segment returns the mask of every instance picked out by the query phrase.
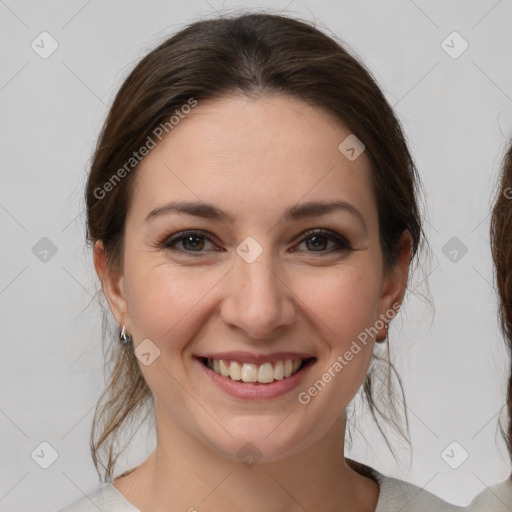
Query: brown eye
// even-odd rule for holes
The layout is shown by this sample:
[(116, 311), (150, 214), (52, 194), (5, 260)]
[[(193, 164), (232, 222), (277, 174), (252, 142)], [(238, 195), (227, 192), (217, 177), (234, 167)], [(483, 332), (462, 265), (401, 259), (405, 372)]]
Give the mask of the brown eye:
[[(305, 235), (301, 242), (306, 244), (307, 252), (329, 253), (352, 249), (347, 240), (340, 236), (329, 231), (321, 230), (312, 230), (305, 233)], [(333, 243), (339, 248), (328, 249), (329, 242)]]
[(165, 237), (163, 241), (158, 244), (159, 247), (180, 253), (187, 254), (197, 253), (198, 255), (207, 251), (205, 247), (208, 243), (214, 245), (210, 237), (199, 231), (186, 231), (174, 235)]
[[(187, 250), (201, 250), (204, 246), (204, 237), (193, 235), (189, 236), (187, 236), (181, 239), (182, 247)], [(188, 248), (185, 246), (189, 245), (189, 247)]]
[[(162, 248), (187, 255), (198, 255), (213, 249), (207, 249), (207, 243), (215, 245), (211, 238), (201, 231), (186, 231), (166, 237), (157, 245)], [(343, 251), (352, 250), (348, 241), (343, 237), (332, 232), (324, 230), (310, 230), (304, 234), (300, 244), (304, 243), (306, 247), (306, 252), (311, 253), (328, 254)], [(331, 245), (334, 244), (334, 249)]]

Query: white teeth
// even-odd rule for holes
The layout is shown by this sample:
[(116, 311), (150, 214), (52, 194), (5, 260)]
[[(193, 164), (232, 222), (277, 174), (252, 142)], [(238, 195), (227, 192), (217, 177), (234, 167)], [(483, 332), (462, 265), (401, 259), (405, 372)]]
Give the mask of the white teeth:
[(224, 360), (220, 360), (219, 363), (220, 368), (220, 372), (222, 376), (227, 377), (230, 375), (230, 367)]
[(284, 365), (284, 375), (285, 377), (289, 377), (292, 373), (293, 369), (293, 364), (291, 360), (285, 360)]
[(273, 381), (274, 379), (274, 371), (271, 363), (268, 362), (264, 364), (259, 366), (258, 370), (257, 377), (258, 382), (263, 383), (269, 383)]
[(208, 358), (207, 363), (207, 367), (213, 370), (218, 374), (233, 380), (251, 383), (268, 383), (288, 377), (297, 372), (302, 363), (302, 360), (292, 360), (290, 359), (277, 361), (275, 364), (269, 362), (259, 365), (252, 363), (240, 363), (236, 361), (214, 360)]
[(257, 382), (258, 378), (258, 368), (256, 364), (246, 363), (244, 363), (242, 367), (241, 375), (244, 382)]
[(282, 361), (278, 361), (275, 366), (274, 369), (274, 379), (279, 380), (283, 379), (284, 377), (284, 366)]
[(241, 374), (242, 366), (237, 362), (231, 362), (230, 367), (230, 378), (234, 380), (241, 380)]

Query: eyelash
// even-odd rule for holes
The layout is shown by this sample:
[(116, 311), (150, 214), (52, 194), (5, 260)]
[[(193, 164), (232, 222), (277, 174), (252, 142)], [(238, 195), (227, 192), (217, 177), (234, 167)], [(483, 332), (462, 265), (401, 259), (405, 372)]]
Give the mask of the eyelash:
[[(210, 242), (214, 243), (212, 239), (205, 232), (198, 230), (189, 230), (170, 236), (166, 236), (156, 245), (162, 249), (166, 249), (186, 254), (187, 256), (196, 257), (207, 251), (198, 251), (178, 250), (173, 247), (185, 239), (191, 237), (195, 237), (204, 238)], [(334, 242), (341, 248), (322, 251), (305, 251), (312, 254), (317, 253), (321, 255), (325, 255), (337, 252), (353, 250), (350, 244), (345, 238), (325, 229), (311, 229), (301, 234), (302, 238), (299, 243), (299, 244), (315, 236), (320, 236)]]

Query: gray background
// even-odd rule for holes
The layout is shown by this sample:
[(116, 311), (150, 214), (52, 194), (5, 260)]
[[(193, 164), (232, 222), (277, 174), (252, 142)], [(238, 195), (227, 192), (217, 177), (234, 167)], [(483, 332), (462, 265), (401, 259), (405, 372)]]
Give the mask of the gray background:
[[(370, 443), (357, 436), (349, 454), (387, 474), (408, 480), (456, 504), (466, 504), (482, 488), (505, 478), (511, 469), (496, 429), (499, 411), (504, 402), (506, 354), (497, 324), (488, 238), (489, 209), (498, 169), (512, 127), (510, 57), (512, 3), (508, 0), (454, 1), (397, 0), (393, 1), (288, 1), (238, 4), (214, 1), (39, 1), (0, 1), (1, 68), (0, 72), (1, 144), (0, 220), (2, 228), (0, 294), (2, 340), (0, 418), (0, 510), (55, 510), (99, 485), (89, 453), (88, 438), (94, 404), (103, 387), (100, 306), (90, 297), (98, 287), (89, 251), (85, 247), (82, 191), (93, 148), (109, 106), (124, 76), (146, 52), (187, 23), (238, 7), (267, 7), (317, 22), (319, 27), (340, 36), (371, 70), (401, 119), (424, 183), (429, 222), (426, 226), (433, 256), (427, 271), (435, 312), (421, 298), (422, 285), (407, 299), (403, 313), (390, 330), (396, 365), (404, 381), (410, 412), (412, 456), (397, 442), (402, 464), (395, 463), (370, 421), (363, 417), (358, 424)], [(154, 446), (142, 429), (118, 468), (118, 472), (143, 460)], [(45, 440), (58, 452), (58, 457), (48, 469), (41, 468), (30, 455)], [(456, 30), (470, 46), (457, 59), (447, 55), (441, 43)], [(45, 30), (58, 42), (58, 49), (45, 60), (30, 45)], [(452, 441), (458, 442), (449, 460), (455, 465), (467, 450), (470, 457), (455, 470), (441, 456)], [(45, 237), (52, 241), (57, 251), (44, 259)], [(453, 257), (453, 242), (468, 250)], [(453, 37), (447, 41), (456, 52), (463, 47)]]

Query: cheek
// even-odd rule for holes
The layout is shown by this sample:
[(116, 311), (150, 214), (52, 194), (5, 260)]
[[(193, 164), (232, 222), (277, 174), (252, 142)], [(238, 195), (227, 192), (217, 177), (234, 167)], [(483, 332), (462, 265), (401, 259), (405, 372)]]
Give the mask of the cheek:
[[(324, 398), (318, 401), (318, 405), (326, 400), (334, 405), (333, 411), (344, 410), (364, 381), (373, 353), (375, 331), (371, 329), (375, 324), (379, 295), (378, 276), (369, 269), (352, 268), (332, 273), (321, 278), (301, 280), (299, 295), (309, 316), (314, 323), (314, 330), (320, 341), (322, 348), (323, 366), (319, 369), (320, 375), (315, 374), (307, 384), (308, 388), (303, 390), (312, 397), (321, 390)], [(318, 379), (322, 380), (328, 390), (324, 393), (322, 383), (318, 383)]]
[[(191, 336), (190, 330), (192, 326), (201, 327), (198, 317), (205, 314), (204, 307), (207, 302), (208, 294), (219, 280), (218, 272), (202, 272), (197, 269), (187, 269), (182, 267), (166, 264), (155, 266), (146, 266), (142, 264), (129, 275), (130, 287), (128, 292), (130, 316), (135, 327), (136, 334), (139, 339), (150, 338), (158, 344), (174, 340), (173, 346), (178, 349), (180, 340), (184, 341)], [(186, 332), (187, 336), (182, 335)]]
[(378, 276), (369, 268), (357, 267), (346, 267), (341, 269), (301, 276), (293, 288), (304, 307), (305, 314), (310, 316), (312, 321), (316, 321), (316, 325), (324, 327), (325, 339), (342, 349), (347, 341), (353, 338), (374, 322), (379, 300)]
[[(154, 264), (150, 255), (125, 266), (129, 313), (133, 324), (136, 341), (148, 338), (160, 346), (166, 344), (174, 352), (182, 349), (211, 318), (222, 299), (214, 288), (222, 288), (222, 278), (226, 272), (225, 268), (202, 270), (196, 267), (187, 267), (166, 263)], [(374, 322), (378, 299), (377, 277), (369, 266), (360, 265), (308, 270), (304, 272), (296, 271), (287, 274), (284, 280), (291, 291), (286, 299), (296, 302), (297, 316), (296, 321), (301, 324), (307, 323), (318, 333), (320, 340), (327, 341), (332, 351), (344, 352), (351, 341)]]
[(148, 339), (155, 344), (160, 352), (150, 365), (138, 363), (142, 373), (156, 398), (178, 410), (188, 407), (181, 383), (187, 379), (186, 369), (183, 363), (184, 353), (189, 342), (198, 336), (213, 312), (213, 308), (208, 307), (209, 292), (212, 292), (222, 276), (222, 272), (202, 272), (197, 269), (186, 269), (168, 264), (152, 265), (147, 262), (142, 261), (124, 269), (131, 286), (128, 290), (130, 318), (134, 327), (136, 349), (141, 342)]

